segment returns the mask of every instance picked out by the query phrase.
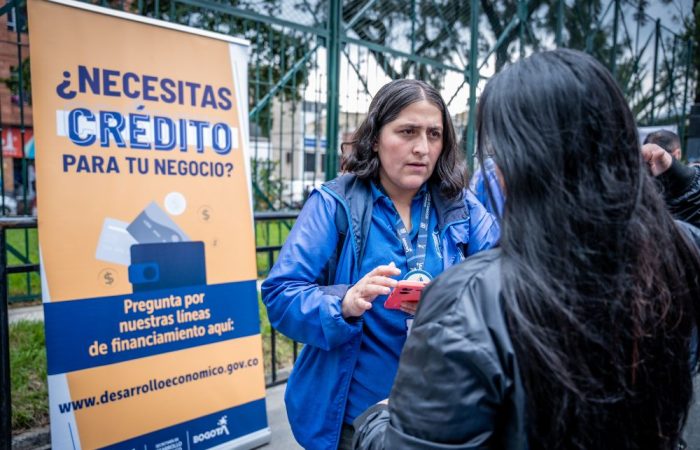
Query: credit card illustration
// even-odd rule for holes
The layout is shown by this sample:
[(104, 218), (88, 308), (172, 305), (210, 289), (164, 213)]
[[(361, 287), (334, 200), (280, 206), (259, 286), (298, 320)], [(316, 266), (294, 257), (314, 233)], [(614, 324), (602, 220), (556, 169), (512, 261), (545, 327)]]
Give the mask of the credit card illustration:
[(114, 263), (126, 266), (130, 265), (130, 247), (137, 242), (126, 229), (129, 223), (110, 218), (106, 218), (103, 223), (95, 255), (96, 259), (107, 262)]
[(189, 238), (167, 214), (153, 201), (128, 225), (127, 230), (136, 240), (140, 244), (150, 243), (163, 243), (182, 242), (189, 241)]
[(137, 244), (131, 247), (131, 264), (128, 270), (129, 279), (135, 293), (159, 289), (165, 289), (196, 285), (206, 285), (206, 268), (204, 243), (200, 241), (192, 242), (160, 243)]

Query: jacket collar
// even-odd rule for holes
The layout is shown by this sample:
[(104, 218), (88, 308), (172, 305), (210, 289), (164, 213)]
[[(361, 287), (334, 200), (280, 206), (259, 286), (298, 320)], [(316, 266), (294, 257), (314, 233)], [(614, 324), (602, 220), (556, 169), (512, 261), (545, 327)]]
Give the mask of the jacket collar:
[(431, 193), (431, 197), (436, 210), (438, 222), (438, 229), (444, 230), (446, 226), (452, 223), (469, 219), (469, 211), (467, 209), (463, 191), (456, 197), (451, 199), (445, 198), (440, 192), (439, 186), (430, 182), (429, 187)]
[[(355, 174), (345, 174), (323, 184), (324, 188), (338, 198), (348, 214), (350, 226), (355, 244), (356, 257), (361, 260), (364, 247), (363, 239), (368, 234), (370, 225), (374, 198), (372, 192), (370, 181), (360, 179)], [(466, 204), (464, 191), (460, 193), (457, 197), (450, 199), (445, 198), (440, 192), (439, 186), (428, 182), (428, 188), (431, 193), (432, 202), (435, 207), (439, 230), (443, 230), (452, 223), (468, 220), (470, 216)], [(465, 243), (469, 237), (463, 237)]]

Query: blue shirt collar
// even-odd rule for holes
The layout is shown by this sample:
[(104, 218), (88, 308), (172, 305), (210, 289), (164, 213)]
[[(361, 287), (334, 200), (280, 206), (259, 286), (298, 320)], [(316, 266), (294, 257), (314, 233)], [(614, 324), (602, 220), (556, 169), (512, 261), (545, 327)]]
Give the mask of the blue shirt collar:
[[(376, 204), (379, 200), (383, 198), (388, 204), (392, 203), (390, 199), (383, 188), (378, 181), (379, 180), (370, 182), (373, 204)], [(428, 183), (424, 183), (414, 197), (413, 202), (420, 200), (428, 189), (427, 184)]]

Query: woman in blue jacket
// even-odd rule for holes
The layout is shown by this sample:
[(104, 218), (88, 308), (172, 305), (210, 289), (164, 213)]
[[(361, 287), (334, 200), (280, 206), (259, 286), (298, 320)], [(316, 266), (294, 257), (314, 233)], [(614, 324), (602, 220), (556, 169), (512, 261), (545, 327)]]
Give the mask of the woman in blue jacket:
[(464, 189), (464, 172), (453, 126), (445, 104), (437, 91), (423, 82), (412, 80), (396, 80), (382, 87), (372, 101), (367, 116), (349, 143), (350, 150), (343, 163), (345, 174), (312, 192), (261, 290), (271, 324), (286, 336), (305, 344), (288, 382), (286, 404), (292, 430), (299, 443), (309, 449), (350, 448), (352, 439), (352, 421), (369, 406), (388, 396), (397, 370), (399, 356), (412, 322), (414, 307), (404, 303), (401, 311), (385, 309), (382, 303), (399, 279), (428, 280), (472, 254), (493, 247), (499, 238), (498, 226), (473, 195)]

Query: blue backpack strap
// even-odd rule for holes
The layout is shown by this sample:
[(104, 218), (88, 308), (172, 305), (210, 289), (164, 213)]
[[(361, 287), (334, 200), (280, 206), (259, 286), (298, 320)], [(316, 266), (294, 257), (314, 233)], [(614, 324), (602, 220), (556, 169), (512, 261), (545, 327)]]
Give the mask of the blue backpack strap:
[(359, 179), (354, 175), (346, 174), (324, 184), (324, 188), (338, 198), (344, 200), (342, 205), (340, 199), (336, 208), (334, 220), (338, 234), (338, 239), (335, 251), (331, 256), (326, 266), (319, 277), (319, 285), (330, 285), (335, 284), (338, 261), (347, 239), (354, 239), (354, 247), (356, 254), (352, 256), (358, 264), (362, 261), (366, 237), (371, 224), (372, 204), (371, 190), (368, 182)]
[(328, 271), (325, 284), (328, 285), (334, 284), (338, 262), (341, 253), (348, 234), (348, 221), (347, 216), (343, 207), (338, 205), (335, 212), (335, 223), (338, 234), (338, 238), (334, 252), (331, 256), (327, 265)]

